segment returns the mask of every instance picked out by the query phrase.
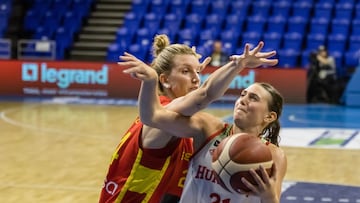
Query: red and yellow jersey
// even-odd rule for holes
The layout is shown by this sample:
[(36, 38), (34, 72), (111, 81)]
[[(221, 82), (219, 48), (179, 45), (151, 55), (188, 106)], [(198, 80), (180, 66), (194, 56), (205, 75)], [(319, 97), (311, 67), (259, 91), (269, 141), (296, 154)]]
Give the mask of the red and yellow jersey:
[[(179, 138), (171, 142), (164, 149), (143, 149), (141, 146), (141, 133), (143, 125), (138, 117), (122, 138), (117, 148), (112, 157), (108, 171), (101, 193), (99, 203), (119, 202), (124, 203), (158, 203), (164, 201), (168, 197), (180, 197), (185, 179), (190, 157), (193, 153), (192, 138)], [(161, 101), (164, 106), (170, 101), (161, 96)]]

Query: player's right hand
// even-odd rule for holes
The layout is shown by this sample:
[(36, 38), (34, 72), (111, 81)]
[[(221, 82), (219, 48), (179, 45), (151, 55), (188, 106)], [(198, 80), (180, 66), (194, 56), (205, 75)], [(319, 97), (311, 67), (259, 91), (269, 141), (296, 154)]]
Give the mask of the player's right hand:
[(137, 58), (133, 55), (126, 52), (124, 53), (125, 54), (119, 57), (122, 61), (118, 62), (118, 65), (124, 66), (127, 68), (123, 70), (123, 73), (128, 74), (129, 74), (134, 78), (144, 81), (156, 81), (158, 80), (158, 76), (155, 70)]

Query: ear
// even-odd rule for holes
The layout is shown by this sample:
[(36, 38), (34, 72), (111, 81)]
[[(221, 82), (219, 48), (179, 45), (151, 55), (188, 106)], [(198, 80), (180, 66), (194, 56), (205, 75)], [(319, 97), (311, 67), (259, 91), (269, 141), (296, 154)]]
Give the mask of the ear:
[(168, 83), (168, 79), (167, 75), (166, 75), (162, 73), (161, 75), (160, 73), (159, 79), (160, 83), (164, 86), (162, 87), (169, 88), (170, 88), (170, 84)]
[(277, 118), (277, 113), (273, 111), (272, 111), (267, 114), (266, 115), (264, 119), (266, 122), (270, 123), (276, 120)]
[(171, 87), (169, 83), (163, 83), (163, 86), (168, 89), (169, 88)]

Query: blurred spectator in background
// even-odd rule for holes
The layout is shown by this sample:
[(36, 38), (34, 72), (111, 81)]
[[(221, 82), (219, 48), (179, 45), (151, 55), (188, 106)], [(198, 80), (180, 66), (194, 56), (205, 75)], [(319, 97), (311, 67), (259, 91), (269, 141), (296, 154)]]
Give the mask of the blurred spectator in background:
[(310, 64), (308, 72), (308, 81), (307, 102), (310, 103), (314, 102), (337, 103), (338, 99), (336, 81), (336, 66), (334, 57), (330, 56), (325, 46), (320, 46), (317, 51), (310, 54)]
[(213, 66), (219, 67), (225, 65), (229, 60), (229, 55), (223, 51), (223, 45), (221, 41), (217, 40), (215, 40), (213, 44), (213, 48), (211, 56), (212, 60), (211, 59), (210, 65)]

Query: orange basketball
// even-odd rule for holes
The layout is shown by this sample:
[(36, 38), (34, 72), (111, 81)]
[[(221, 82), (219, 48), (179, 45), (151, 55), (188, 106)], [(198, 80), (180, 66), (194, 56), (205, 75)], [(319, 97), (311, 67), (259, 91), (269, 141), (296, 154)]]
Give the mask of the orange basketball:
[(240, 193), (240, 190), (247, 192), (251, 191), (242, 183), (241, 178), (244, 177), (250, 182), (255, 185), (257, 184), (248, 169), (254, 168), (261, 178), (259, 167), (261, 165), (265, 168), (269, 175), (271, 175), (271, 170), (273, 162), (271, 152), (267, 143), (265, 143), (256, 136), (245, 133), (241, 133), (230, 136), (223, 140), (213, 152), (212, 163), (213, 170), (215, 171), (220, 182), (225, 188), (232, 192)]

